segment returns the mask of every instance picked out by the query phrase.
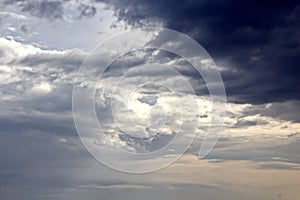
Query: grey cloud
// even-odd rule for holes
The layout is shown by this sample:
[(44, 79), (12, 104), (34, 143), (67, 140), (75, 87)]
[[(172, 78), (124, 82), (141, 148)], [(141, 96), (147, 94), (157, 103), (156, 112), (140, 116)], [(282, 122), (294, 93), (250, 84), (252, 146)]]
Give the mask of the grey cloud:
[(281, 144), (275, 144), (271, 146), (264, 144), (263, 141), (258, 142), (252, 141), (248, 141), (246, 146), (244, 141), (247, 139), (240, 138), (241, 141), (238, 142), (238, 146), (233, 145), (230, 141), (224, 142), (229, 144), (230, 146), (225, 149), (223, 148), (218, 149), (218, 145), (222, 145), (223, 142), (219, 142), (216, 147), (207, 157), (207, 159), (221, 159), (222, 161), (231, 160), (244, 160), (264, 162), (270, 161), (274, 161), (274, 158), (276, 158), (276, 161), (299, 164), (300, 162), (300, 158), (297, 153), (297, 149), (300, 141), (294, 140), (289, 143), (280, 145)]
[(233, 127), (239, 128), (252, 126), (261, 125), (267, 125), (268, 123), (267, 121), (261, 120), (258, 118), (256, 120), (252, 120), (238, 119), (236, 123), (235, 123)]
[[(46, 19), (50, 21), (59, 20), (63, 20), (65, 16), (64, 10), (68, 2), (71, 2), (71, 0), (6, 0), (0, 4), (3, 7), (13, 5), (19, 8), (21, 12), (29, 13), (33, 16), (38, 18), (42, 18)], [(97, 12), (97, 8), (93, 5), (85, 4), (75, 1), (72, 2), (76, 2), (77, 9), (79, 13), (79, 18), (90, 18), (94, 17)], [(23, 27), (23, 30), (25, 30), (25, 27)]]
[(89, 18), (93, 17), (96, 13), (97, 12), (96, 7), (89, 5), (81, 4), (78, 8), (79, 12), (80, 10), (80, 14), (79, 18), (81, 18), (85, 17)]
[[(119, 137), (122, 141), (126, 142), (129, 146), (134, 148), (138, 153), (142, 153), (155, 151), (167, 145), (175, 136), (175, 134), (169, 135), (165, 135), (157, 133), (152, 133), (148, 134), (151, 135), (155, 134), (152, 137), (144, 139), (145, 138), (140, 138), (134, 137), (125, 133), (123, 133), (119, 135)], [(150, 132), (149, 128), (145, 131)]]
[(299, 109), (300, 103), (299, 101), (286, 101), (288, 102), (279, 103), (275, 103), (259, 105), (253, 105), (243, 111), (243, 116), (248, 116), (260, 114), (262, 116), (267, 116), (282, 120), (294, 122), (299, 123), (300, 121), (300, 113)]
[[(77, 135), (71, 113), (72, 93), (73, 82), (75, 79), (77, 71), (86, 53), (77, 50), (55, 51), (44, 50), (12, 41), (5, 41), (1, 47), (0, 50), (5, 52), (1, 62), (5, 65), (14, 66), (13, 70), (6, 73), (10, 76), (9, 81), (2, 83), (2, 98), (11, 98), (1, 102), (2, 111), (1, 120), (1, 132), (11, 133), (16, 132), (42, 132), (46, 134), (53, 135), (52, 134), (64, 137), (76, 137)], [(150, 142), (129, 139), (124, 137), (120, 137), (120, 141), (125, 141), (129, 147), (135, 147), (142, 150), (146, 146), (147, 150), (155, 148), (159, 148), (169, 141), (169, 136), (158, 136)], [(101, 105), (97, 106), (97, 112), (99, 118), (103, 124), (108, 126), (107, 129), (112, 129), (109, 119), (113, 121), (110, 104), (105, 96), (105, 102), (101, 101)], [(117, 129), (115, 134), (119, 134)], [(18, 55), (19, 51), (23, 54)]]
[(216, 191), (217, 190), (221, 190), (221, 187), (218, 185), (201, 184), (186, 184), (180, 183), (182, 184), (172, 184), (171, 187), (172, 185), (175, 189), (179, 189), (188, 188), (186, 187), (191, 188), (196, 188), (194, 189), (204, 188), (210, 190)]
[(138, 99), (138, 100), (143, 103), (145, 103), (151, 106), (155, 105), (157, 102), (157, 98), (159, 97), (155, 96), (144, 96)]
[[(178, 71), (178, 75), (181, 75), (187, 79), (195, 91), (196, 94), (201, 95), (207, 95), (208, 91), (205, 83), (203, 78), (193, 66), (183, 58), (173, 53), (161, 50), (153, 49), (140, 49), (135, 51), (129, 52), (115, 60), (107, 69), (103, 76), (104, 77), (109, 77), (113, 76), (115, 77), (120, 76), (132, 77), (137, 76), (141, 76), (141, 66), (146, 65), (150, 65), (151, 69), (145, 68), (144, 66), (144, 70), (147, 76), (158, 77), (165, 77), (162, 79), (167, 79), (170, 74), (174, 75), (176, 70), (177, 73)], [(166, 38), (156, 38), (151, 42), (156, 42), (162, 44), (166, 42)], [(161, 65), (163, 67), (154, 67), (156, 63)], [(165, 69), (164, 66), (168, 67), (174, 71), (170, 72), (166, 67)], [(181, 85), (177, 87), (182, 87)]]
[(127, 186), (125, 185), (130, 184), (126, 181), (110, 180), (95, 181), (89, 180), (91, 181), (83, 181), (76, 186), (78, 188), (84, 189), (87, 190), (98, 190), (102, 188), (103, 190), (104, 188), (109, 189), (110, 187), (119, 186)]
[[(2, 72), (1, 76), (8, 77), (1, 82), (1, 96), (2, 100), (0, 105), (2, 112), (0, 116), (1, 120), (1, 132), (8, 132), (39, 131), (54, 134), (76, 136), (76, 132), (72, 118), (71, 110), (73, 79), (81, 62), (84, 57), (84, 53), (77, 51), (69, 51), (63, 52), (40, 50), (35, 49), (31, 51), (34, 47), (28, 45), (29, 49), (23, 48), (22, 44), (11, 41), (7, 41), (1, 45), (0, 51), (5, 53), (1, 60), (1, 64), (11, 66), (7, 72)], [(18, 51), (22, 52), (24, 56), (18, 56)], [(40, 52), (34, 54), (35, 51)]]
[(62, 19), (63, 17), (63, 3), (66, 1), (55, 1), (47, 0), (43, 1), (37, 0), (38, 1), (28, 0), (7, 0), (2, 3), (5, 5), (14, 5), (19, 6), (22, 12), (27, 12), (36, 17), (50, 19), (48, 20)]
[(50, 20), (58, 19), (62, 19), (63, 15), (63, 9), (62, 2), (60, 1), (34, 1), (28, 3), (23, 6), (22, 11), (27, 12), (29, 12), (34, 16), (42, 18), (46, 18)]
[(24, 33), (29, 35), (33, 33), (36, 28), (37, 27), (33, 24), (23, 24), (20, 26), (20, 30)]
[(258, 169), (264, 169), (266, 170), (271, 169), (275, 169), (290, 170), (299, 170), (299, 167), (292, 165), (293, 166), (284, 164), (276, 163), (267, 163), (259, 165)]
[(290, 137), (300, 138), (300, 132), (295, 132), (297, 133), (292, 133), (287, 136)]
[(75, 49), (73, 50), (69, 50), (62, 53), (55, 54), (51, 53), (47, 53), (47, 51), (34, 54), (29, 54), (25, 57), (20, 59), (16, 59), (12, 62), (9, 64), (16, 64), (30, 66), (39, 66), (49, 64), (58, 68), (58, 67), (62, 69), (67, 72), (70, 72), (79, 69), (80, 66), (82, 62), (85, 57), (85, 54), (79, 50)]

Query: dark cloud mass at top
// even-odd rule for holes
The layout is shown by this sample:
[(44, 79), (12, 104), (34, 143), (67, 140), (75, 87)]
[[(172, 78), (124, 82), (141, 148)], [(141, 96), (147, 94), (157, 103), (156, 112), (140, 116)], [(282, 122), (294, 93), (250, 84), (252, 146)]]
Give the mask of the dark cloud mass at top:
[(299, 65), (300, 49), (300, 22), (300, 4), (296, 1), (254, 1), (250, 0), (242, 1), (228, 0), (194, 1), (190, 0), (178, 1), (167, 0), (154, 2), (149, 0), (120, 1), (114, 0), (98, 0), (104, 2), (111, 8), (115, 10), (115, 14), (119, 19), (124, 21), (133, 26), (139, 27), (152, 20), (161, 20), (166, 27), (188, 34), (199, 42), (211, 55), (220, 67), (225, 67), (222, 73), (226, 88), (229, 101), (244, 103), (244, 102), (257, 103), (273, 102), (300, 99), (299, 90), (296, 86), (300, 84), (298, 76), (300, 75)]
[[(114, 10), (116, 16), (119, 20), (135, 27), (151, 25), (159, 20), (164, 26), (187, 34), (198, 41), (208, 52), (222, 70), (222, 76), (225, 84), (228, 100), (232, 102), (258, 104), (272, 102), (279, 102), (300, 99), (299, 85), (300, 81), (298, 77), (300, 73), (299, 63), (300, 59), (300, 3), (296, 1), (257, 1), (247, 0), (243, 1), (231, 0), (202, 0), (198, 1), (190, 0), (177, 1), (169, 0), (158, 1), (142, 0), (97, 0), (82, 4), (78, 6), (79, 18), (85, 17), (89, 18), (95, 16), (97, 10), (94, 3), (103, 3), (110, 9)], [(51, 20), (62, 19), (64, 15), (64, 5), (69, 0), (57, 1), (50, 1), (6, 0), (1, 4), (8, 5), (17, 5), (24, 12), (28, 12), (34, 16)], [(27, 31), (24, 26), (21, 31)]]

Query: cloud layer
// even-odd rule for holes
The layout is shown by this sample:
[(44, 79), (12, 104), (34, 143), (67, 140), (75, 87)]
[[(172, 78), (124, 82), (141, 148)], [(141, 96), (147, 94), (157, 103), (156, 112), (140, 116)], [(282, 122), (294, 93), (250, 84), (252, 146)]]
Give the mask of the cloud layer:
[[(200, 199), (280, 199), (299, 200), (299, 140), (300, 136), (299, 105), (299, 29), (299, 3), (295, 1), (275, 1), (271, 3), (264, 1), (163, 1), (155, 2), (146, 0), (120, 1), (114, 0), (80, 1), (53, 1), (8, 0), (1, 2), (0, 8), (8, 9), (0, 13), (0, 28), (4, 27), (0, 43), (0, 188), (1, 200), (26, 199), (113, 199)], [(65, 47), (76, 46), (69, 38), (77, 34), (77, 41), (89, 41), (93, 46), (97, 41), (91, 34), (107, 37), (111, 35), (103, 26), (116, 30), (120, 24), (130, 28), (148, 25), (163, 26), (186, 33), (203, 45), (216, 61), (222, 74), (229, 100), (223, 131), (218, 143), (206, 159), (199, 159), (197, 155), (214, 112), (204, 80), (186, 60), (169, 52), (151, 49), (132, 51), (116, 59), (105, 72), (97, 87), (95, 104), (98, 120), (102, 123), (105, 137), (93, 143), (101, 147), (108, 145), (118, 146), (123, 150), (138, 153), (155, 151), (168, 143), (178, 133), (180, 100), (186, 103), (186, 119), (199, 121), (196, 140), (179, 161), (170, 167), (154, 173), (139, 175), (130, 175), (117, 172), (100, 164), (86, 151), (78, 137), (72, 114), (72, 93), (74, 80), (78, 77), (77, 71), (88, 54), (80, 49)], [(175, 44), (165, 44), (168, 36), (163, 34), (148, 42), (156, 44), (180, 46), (180, 42)], [(27, 40), (32, 35), (48, 35), (52, 40), (44, 45), (39, 41)], [(176, 88), (178, 97), (157, 83), (165, 84)], [(183, 78), (190, 82), (197, 95), (189, 93)], [(135, 88), (142, 80), (156, 82)], [(158, 64), (171, 67), (179, 73), (172, 73)], [(196, 98), (198, 109), (188, 101), (192, 98)], [(110, 51), (99, 59), (105, 61), (110, 58)], [(59, 50), (50, 45), (55, 42), (62, 43)], [(149, 158), (148, 163), (160, 162), (159, 158)], [(66, 35), (61, 39), (54, 37), (52, 33)], [(91, 87), (89, 78), (82, 87)], [(76, 22), (77, 29), (66, 29)], [(104, 5), (107, 12), (97, 6)], [(198, 60), (206, 64), (210, 60)], [(104, 12), (107, 17), (99, 19)], [(198, 115), (188, 116), (196, 111)], [(171, 151), (166, 157), (175, 153)], [(13, 34), (20, 32), (19, 37)], [(124, 112), (127, 105), (130, 109)]]

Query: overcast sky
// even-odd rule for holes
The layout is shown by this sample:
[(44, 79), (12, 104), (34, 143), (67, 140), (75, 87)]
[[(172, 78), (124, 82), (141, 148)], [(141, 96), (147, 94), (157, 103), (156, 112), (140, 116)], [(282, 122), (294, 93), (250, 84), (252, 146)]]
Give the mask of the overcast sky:
[[(180, 1), (168, 0), (161, 1), (139, 0), (64, 0), (60, 1), (44, 0), (5, 0), (0, 3), (0, 200), (37, 199), (73, 200), (92, 199), (102, 200), (163, 199), (177, 200), (186, 199), (243, 199), (275, 199), (296, 200), (300, 198), (300, 139), (300, 67), (300, 4), (296, 1), (284, 1), (184, 0)], [(199, 158), (198, 154), (209, 127), (215, 128), (225, 120), (217, 145), (205, 158)], [(110, 38), (114, 35), (147, 27), (162, 27), (177, 31), (178, 35), (159, 29), (144, 29), (133, 34)], [(115, 147), (123, 151), (141, 155), (133, 158), (114, 154)], [(171, 142), (175, 141), (165, 153), (156, 157), (147, 153), (156, 152)], [(153, 171), (155, 168), (160, 170), (144, 174), (131, 174), (118, 171)], [(223, 85), (226, 93), (226, 112), (222, 114), (223, 102)], [(166, 162), (180, 157), (177, 161), (164, 169)], [(116, 51), (131, 50), (115, 58)], [(187, 41), (198, 42), (204, 49), (192, 43), (185, 47)], [(162, 49), (147, 48), (133, 49), (138, 45), (146, 47), (158, 47)], [(194, 63), (199, 64), (201, 75), (195, 68)], [(72, 109), (72, 94), (76, 97)], [(96, 112), (89, 112), (87, 104)], [(179, 33), (185, 34), (194, 40), (188, 39)], [(165, 50), (172, 49), (182, 55)], [(101, 124), (101, 131), (94, 129)], [(94, 113), (98, 123), (93, 121)], [(97, 76), (103, 70), (101, 78)]]

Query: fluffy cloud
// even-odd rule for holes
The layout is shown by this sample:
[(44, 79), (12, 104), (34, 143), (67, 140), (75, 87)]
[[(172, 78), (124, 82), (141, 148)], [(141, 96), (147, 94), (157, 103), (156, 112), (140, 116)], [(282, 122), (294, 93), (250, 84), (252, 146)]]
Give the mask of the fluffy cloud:
[[(154, 50), (145, 50), (127, 54), (113, 62), (107, 70), (97, 88), (96, 107), (98, 118), (101, 122), (105, 132), (109, 133), (107, 139), (111, 140), (114, 145), (118, 142), (122, 147), (127, 143), (129, 149), (135, 147), (144, 152), (141, 148), (152, 149), (158, 148), (172, 138), (173, 132), (181, 122), (177, 120), (179, 110), (177, 111), (171, 108), (179, 108), (177, 97), (184, 101), (188, 102), (188, 98), (197, 98), (198, 108), (198, 115), (189, 117), (194, 118), (198, 116), (200, 134), (204, 133), (207, 128), (213, 112), (207, 92), (202, 93), (202, 97), (192, 96), (187, 95), (188, 89), (182, 81), (182, 76), (187, 77), (194, 89), (201, 88), (206, 88), (204, 81), (189, 71), (194, 69), (188, 63), (173, 55)], [(61, 113), (68, 122), (62, 126), (58, 124), (49, 129), (62, 134), (71, 134), (74, 129), (70, 118), (71, 106), (71, 94), (74, 80), (77, 71), (86, 54), (76, 49), (63, 51), (43, 50), (37, 47), (2, 38), (0, 48), (1, 56), (1, 72), (2, 88), (1, 93), (3, 113), (8, 113), (14, 108), (17, 112), (8, 118), (3, 114), (2, 117), (8, 128), (2, 127), (3, 130), (9, 130), (13, 123), (19, 123), (21, 128), (24, 119), (23, 127), (40, 129), (49, 127), (44, 123), (30, 123), (31, 119), (24, 120), (26, 113), (30, 110), (32, 119), (37, 119), (41, 116), (55, 123), (54, 113)], [(247, 129), (247, 135), (262, 135), (268, 132), (276, 132), (275, 135), (291, 135), (290, 128), (297, 129), (297, 102), (287, 102), (285, 103), (277, 103), (257, 105), (247, 104), (242, 105), (236, 104), (229, 104), (228, 114), (225, 121), (225, 134), (231, 134), (242, 135)], [(157, 88), (158, 85), (143, 86), (132, 93), (142, 81), (156, 83), (176, 88), (176, 98), (172, 97), (174, 91), (168, 91), (168, 88)], [(159, 62), (173, 67), (177, 72), (171, 76), (167, 68), (163, 69), (150, 64)], [(150, 139), (139, 139), (135, 140), (126, 136), (126, 132), (138, 136), (143, 136), (157, 135)], [(132, 123), (139, 124), (148, 128), (142, 129), (132, 126)], [(285, 116), (277, 114), (289, 110)], [(165, 119), (162, 113), (173, 117)], [(158, 144), (155, 137), (160, 138), (162, 143)], [(265, 126), (272, 127), (269, 131), (265, 131)], [(155, 94), (150, 91), (154, 90), (160, 92)], [(188, 115), (180, 113), (187, 119)], [(281, 128), (284, 126), (290, 127), (287, 129)], [(114, 125), (115, 119), (119, 123)], [(129, 110), (124, 111), (128, 105)], [(166, 137), (166, 141), (160, 137)], [(165, 125), (160, 127), (161, 123)]]
[[(197, 179), (192, 177), (199, 172), (199, 167), (210, 166), (218, 161), (220, 168), (228, 170), (239, 164), (243, 169), (251, 167), (250, 173), (260, 173), (267, 168), (275, 170), (285, 170), (287, 174), (295, 168), (295, 164), (299, 163), (299, 155), (295, 153), (298, 146), (297, 139), (299, 124), (296, 117), (298, 105), (297, 101), (256, 105), (250, 104), (237, 104), (231, 103), (227, 104), (228, 113), (226, 117), (224, 131), (214, 151), (207, 157), (208, 161), (195, 161), (196, 157), (177, 163), (174, 167), (155, 176), (149, 176), (143, 180), (139, 178), (119, 174), (103, 167), (93, 160), (83, 148), (76, 134), (71, 111), (71, 96), (74, 78), (77, 70), (87, 53), (75, 49), (62, 51), (44, 50), (34, 46), (6, 39), (1, 38), (0, 49), (1, 55), (1, 113), (0, 117), (1, 147), (5, 150), (0, 153), (1, 173), (0, 190), (4, 195), (3, 199), (15, 199), (14, 194), (23, 194), (27, 199), (46, 197), (73, 199), (80, 198), (87, 195), (91, 196), (106, 195), (111, 198), (112, 190), (118, 199), (123, 191), (148, 191), (156, 191), (164, 195), (166, 191), (181, 190), (185, 191), (189, 188), (200, 188), (204, 193), (208, 190), (222, 191), (223, 186), (215, 184), (213, 180), (215, 174), (208, 171), (211, 177)], [(204, 82), (193, 80), (197, 78), (190, 72), (191, 68), (178, 57), (154, 51), (148, 51), (126, 55), (113, 63), (104, 75), (97, 88), (96, 99), (96, 107), (99, 120), (104, 123), (103, 127), (108, 136), (103, 138), (102, 144), (118, 145), (126, 150), (138, 152), (144, 152), (153, 151), (160, 148), (171, 140), (173, 136), (172, 130), (177, 119), (176, 115), (165, 121), (168, 130), (159, 130), (161, 115), (161, 107), (165, 108), (166, 114), (179, 106), (168, 90), (147, 86), (135, 91), (129, 99), (133, 101), (130, 117), (137, 123), (143, 124), (143, 111), (148, 111), (151, 107), (155, 107), (150, 113), (150, 128), (144, 130), (145, 135), (151, 133), (151, 122), (155, 125), (153, 130), (160, 133), (150, 139), (136, 138), (129, 136), (110, 123), (113, 118), (111, 111), (115, 110), (118, 117), (125, 126), (129, 122), (128, 113), (121, 112), (115, 105), (127, 103), (121, 97), (130, 94), (131, 89), (142, 79), (148, 81), (176, 86), (180, 92), (176, 94), (184, 101), (188, 102), (189, 97), (186, 93), (185, 83), (180, 85), (182, 73), (189, 81), (196, 81), (193, 86), (205, 86)], [(205, 95), (197, 96), (198, 110), (198, 116), (186, 116), (191, 119), (199, 118), (199, 138), (189, 150), (188, 154), (197, 154), (213, 112), (209, 98)], [(149, 64), (159, 62), (172, 66), (181, 73), (170, 76), (167, 72)], [(177, 168), (182, 170), (183, 165), (189, 170), (190, 176), (183, 171), (179, 172), (192, 178), (166, 180), (173, 173), (179, 174)], [(110, 91), (118, 80), (122, 80), (115, 94), (109, 97)], [(260, 162), (254, 165), (241, 160)], [(125, 129), (134, 131), (134, 127), (126, 126)], [(160, 162), (155, 157), (151, 162)], [(249, 177), (239, 180), (243, 183)], [(110, 100), (114, 100), (116, 104), (111, 104)], [(278, 115), (285, 111), (286, 115)], [(122, 79), (125, 74), (129, 77)], [(264, 139), (267, 135), (271, 139)], [(124, 67), (119, 67), (122, 62)], [(185, 158), (191, 158), (187, 154)], [(162, 192), (159, 188), (165, 188)], [(284, 195), (288, 194), (283, 190)]]

